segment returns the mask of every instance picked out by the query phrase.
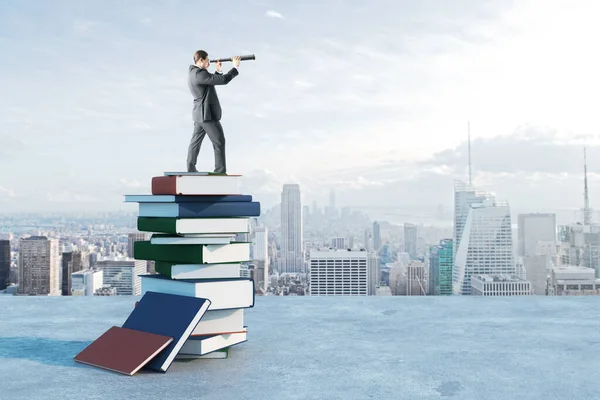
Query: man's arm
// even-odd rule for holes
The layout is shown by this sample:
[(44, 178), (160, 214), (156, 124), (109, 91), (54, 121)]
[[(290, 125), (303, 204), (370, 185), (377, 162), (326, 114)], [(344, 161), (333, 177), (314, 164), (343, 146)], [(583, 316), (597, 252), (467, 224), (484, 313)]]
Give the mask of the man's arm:
[(233, 78), (239, 74), (237, 68), (233, 68), (226, 74), (222, 74), (218, 73), (214, 74), (209, 73), (207, 70), (203, 69), (198, 70), (195, 75), (196, 83), (204, 85), (225, 85), (229, 83)]

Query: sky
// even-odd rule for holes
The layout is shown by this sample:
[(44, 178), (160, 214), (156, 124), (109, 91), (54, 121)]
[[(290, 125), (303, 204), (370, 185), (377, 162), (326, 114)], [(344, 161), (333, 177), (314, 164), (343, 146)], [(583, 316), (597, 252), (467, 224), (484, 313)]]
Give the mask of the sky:
[[(573, 210), (583, 205), (583, 145), (587, 146), (591, 205), (600, 202), (600, 120), (596, 117), (600, 79), (600, 59), (594, 51), (600, 28), (595, 18), (600, 12), (597, 1), (507, 0), (408, 1), (404, 0), (258, 1), (204, 2), (180, 1), (1, 1), (0, 5), (0, 212), (134, 209), (123, 201), (123, 194), (149, 193), (151, 177), (184, 168), (192, 129), (192, 99), (187, 86), (187, 72), (195, 50), (205, 49), (212, 58), (254, 53), (257, 60), (241, 62), (240, 73), (230, 84), (218, 88), (226, 137), (228, 172), (242, 174), (244, 193), (251, 194), (267, 209), (279, 202), (283, 183), (300, 183), (304, 203), (325, 202), (333, 189), (339, 206), (439, 207), (451, 210), (454, 179), (468, 180), (467, 127), (470, 122), (473, 185), (509, 202), (514, 212)], [(197, 168), (206, 171), (215, 168), (211, 142), (205, 137)]]

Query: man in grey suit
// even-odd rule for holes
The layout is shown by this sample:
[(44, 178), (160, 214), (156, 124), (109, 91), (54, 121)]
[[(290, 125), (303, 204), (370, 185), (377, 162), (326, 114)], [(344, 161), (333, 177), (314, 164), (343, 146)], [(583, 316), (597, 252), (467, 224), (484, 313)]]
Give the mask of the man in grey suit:
[(221, 121), (222, 112), (215, 86), (228, 84), (233, 78), (239, 74), (240, 57), (236, 56), (232, 59), (234, 67), (225, 74), (221, 74), (221, 62), (216, 62), (216, 71), (213, 75), (208, 70), (210, 63), (207, 51), (199, 50), (194, 53), (193, 59), (195, 64), (189, 66), (188, 85), (193, 98), (193, 115), (194, 127), (193, 134), (188, 148), (187, 167), (187, 172), (198, 172), (196, 168), (197, 159), (204, 136), (207, 134), (213, 145), (215, 161), (215, 173), (226, 174), (225, 139)]

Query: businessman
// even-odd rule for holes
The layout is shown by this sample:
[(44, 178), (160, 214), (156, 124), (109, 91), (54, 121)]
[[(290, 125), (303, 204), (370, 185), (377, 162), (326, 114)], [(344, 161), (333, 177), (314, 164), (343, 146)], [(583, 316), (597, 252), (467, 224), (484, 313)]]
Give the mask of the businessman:
[(215, 173), (226, 174), (225, 139), (221, 121), (222, 112), (215, 86), (228, 84), (233, 78), (239, 74), (240, 57), (236, 56), (232, 59), (234, 67), (225, 74), (221, 73), (221, 62), (216, 62), (216, 72), (213, 74), (208, 71), (210, 64), (208, 53), (203, 50), (198, 50), (193, 55), (194, 64), (189, 67), (188, 85), (193, 98), (193, 115), (194, 127), (193, 134), (188, 148), (187, 167), (187, 172), (198, 172), (196, 168), (197, 159), (203, 139), (207, 134), (213, 145), (215, 162)]

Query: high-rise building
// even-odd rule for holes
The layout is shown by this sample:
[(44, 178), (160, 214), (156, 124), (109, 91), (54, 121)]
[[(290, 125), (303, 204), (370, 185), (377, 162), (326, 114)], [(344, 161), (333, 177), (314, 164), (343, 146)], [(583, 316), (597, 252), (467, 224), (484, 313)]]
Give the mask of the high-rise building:
[(262, 266), (265, 270), (268, 276), (270, 261), (269, 254), (268, 231), (268, 227), (257, 227), (255, 230), (253, 249), (253, 260), (262, 261)]
[(453, 243), (452, 239), (444, 239), (437, 245), (430, 247), (430, 260), (429, 289), (429, 293), (432, 295), (452, 295), (452, 291), (453, 247)]
[(71, 291), (72, 285), (71, 281), (72, 277), (72, 273), (80, 272), (83, 268), (83, 257), (81, 251), (70, 251), (68, 252), (62, 252), (62, 259), (61, 263), (62, 267), (62, 281), (61, 283), (62, 295), (65, 296), (71, 295)]
[(333, 250), (330, 251), (311, 250), (309, 259), (310, 267), (310, 296), (364, 296), (368, 295), (369, 278), (368, 269), (369, 252), (363, 251)]
[(97, 261), (96, 268), (103, 272), (103, 285), (115, 288), (117, 295), (132, 295), (136, 296), (141, 295), (141, 280), (140, 275), (146, 274), (147, 268), (146, 260), (124, 260), (120, 261), (110, 260)]
[(552, 213), (532, 213), (528, 214), (518, 214), (518, 256), (532, 256), (537, 255), (536, 250), (540, 242), (545, 243), (556, 244), (556, 216)]
[(331, 247), (335, 249), (345, 249), (346, 247), (345, 242), (345, 238), (343, 237), (335, 237), (331, 239)]
[(45, 295), (58, 296), (61, 294), (60, 283), (60, 264), (59, 243), (57, 239), (50, 239), (45, 236), (34, 236), (20, 239), (19, 246), (19, 285), (17, 294), (22, 295)]
[(368, 295), (376, 295), (378, 287), (381, 281), (381, 271), (380, 260), (376, 253), (369, 252), (367, 258), (368, 285)]
[(456, 257), (457, 251), (459, 247), (464, 227), (472, 204), (477, 204), (487, 199), (493, 199), (493, 195), (484, 191), (480, 191), (461, 181), (454, 181), (454, 228), (453, 243), (454, 247), (453, 252), (453, 257)]
[(93, 296), (97, 291), (103, 287), (103, 271), (99, 270), (91, 270), (87, 269), (72, 273), (72, 279), (71, 277), (72, 286), (70, 295), (77, 296)]
[(410, 261), (407, 267), (406, 286), (406, 296), (422, 296), (427, 295), (428, 288), (426, 275), (424, 265), (424, 263), (417, 261)]
[(280, 255), (278, 266), (280, 273), (298, 273), (304, 271), (303, 231), (302, 220), (302, 212), (300, 188), (298, 184), (284, 184), (281, 196), (281, 232)]
[(411, 259), (415, 259), (417, 256), (417, 226), (409, 223), (404, 223), (404, 233), (405, 251), (409, 254)]
[(516, 271), (513, 252), (513, 247), (510, 210), (508, 203), (489, 199), (479, 204), (472, 204), (464, 227), (461, 241), (455, 257), (453, 269), (453, 293), (459, 295), (470, 295), (471, 291), (470, 277), (476, 274), (499, 275), (514, 275)]
[(10, 240), (0, 240), (0, 291), (6, 289), (10, 284), (11, 261)]
[(373, 245), (374, 251), (379, 251), (381, 246), (381, 237), (380, 226), (379, 222), (375, 221), (373, 224)]
[(471, 278), (471, 295), (488, 296), (515, 296), (532, 295), (533, 291), (530, 282), (520, 277), (513, 275), (473, 275)]

